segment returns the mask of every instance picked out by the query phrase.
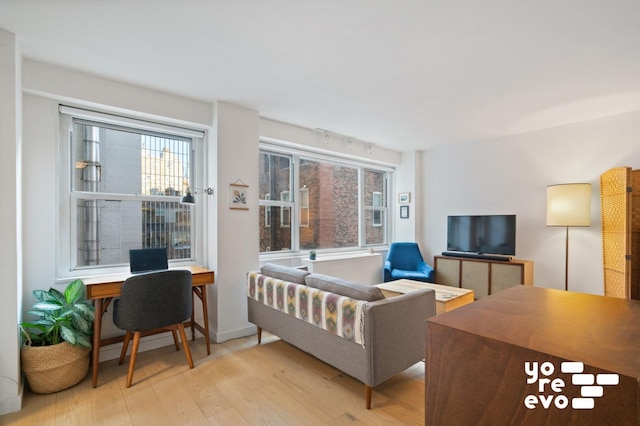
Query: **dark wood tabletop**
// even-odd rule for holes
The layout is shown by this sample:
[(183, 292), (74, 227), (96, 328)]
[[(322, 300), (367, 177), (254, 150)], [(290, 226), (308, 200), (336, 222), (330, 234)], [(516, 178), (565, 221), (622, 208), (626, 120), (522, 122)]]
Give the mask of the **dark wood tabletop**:
[[(640, 302), (593, 295), (527, 286), (516, 286), (428, 320), (426, 333), (425, 412), (427, 424), (536, 424), (563, 425), (640, 424)], [(591, 387), (600, 389), (601, 394), (592, 399), (593, 409), (578, 409), (571, 404), (584, 398), (584, 387), (573, 381), (576, 375), (561, 371), (565, 362), (582, 364), (584, 376), (593, 377), (594, 385), (600, 385), (600, 377), (615, 377), (618, 383)], [(538, 371), (546, 362), (552, 372), (546, 376), (540, 372), (538, 379), (560, 380), (563, 386), (556, 391), (538, 381), (528, 382), (527, 366), (537, 366)], [(527, 398), (538, 402), (533, 409), (525, 405)], [(549, 403), (547, 407), (542, 406), (543, 399)], [(556, 404), (569, 404), (560, 408)]]

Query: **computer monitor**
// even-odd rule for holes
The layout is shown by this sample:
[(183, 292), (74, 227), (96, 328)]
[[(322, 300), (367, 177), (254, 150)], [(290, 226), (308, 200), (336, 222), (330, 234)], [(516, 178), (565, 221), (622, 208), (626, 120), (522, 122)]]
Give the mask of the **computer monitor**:
[(141, 273), (168, 269), (168, 263), (167, 248), (154, 248), (152, 249), (133, 249), (129, 251), (130, 263), (130, 269), (131, 273)]

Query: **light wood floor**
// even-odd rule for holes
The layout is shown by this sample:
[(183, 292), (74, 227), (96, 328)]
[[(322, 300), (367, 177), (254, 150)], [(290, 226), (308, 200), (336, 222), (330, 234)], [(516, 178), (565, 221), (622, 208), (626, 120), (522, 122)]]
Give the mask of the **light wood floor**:
[(196, 368), (189, 370), (183, 353), (170, 346), (139, 354), (132, 388), (125, 388), (127, 365), (117, 366), (117, 359), (100, 363), (99, 385), (95, 390), (91, 386), (91, 373), (76, 387), (51, 395), (34, 395), (26, 388), (21, 411), (0, 417), (0, 424), (25, 425), (288, 425), (355, 424), (378, 425), (424, 425), (424, 363), (418, 363), (401, 374), (374, 388), (371, 411), (365, 408), (363, 384), (271, 335), (264, 332), (262, 344), (258, 346), (255, 336), (212, 345), (212, 354), (207, 357), (203, 338), (189, 341)]

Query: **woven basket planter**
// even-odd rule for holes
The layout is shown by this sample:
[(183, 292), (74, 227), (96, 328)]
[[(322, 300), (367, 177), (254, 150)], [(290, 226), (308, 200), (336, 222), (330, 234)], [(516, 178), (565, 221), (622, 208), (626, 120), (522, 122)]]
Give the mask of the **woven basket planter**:
[(65, 342), (59, 344), (46, 346), (31, 346), (23, 345), (21, 352), (22, 369), (25, 373), (30, 387), (34, 393), (45, 394), (57, 392), (75, 385), (81, 381), (87, 374), (89, 365), (89, 356), (90, 348), (75, 346)]

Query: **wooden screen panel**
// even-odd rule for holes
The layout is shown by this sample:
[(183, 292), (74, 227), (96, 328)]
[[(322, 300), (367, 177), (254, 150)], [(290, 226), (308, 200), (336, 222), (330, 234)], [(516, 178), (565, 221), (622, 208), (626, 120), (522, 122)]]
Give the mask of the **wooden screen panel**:
[(479, 299), (488, 295), (489, 293), (489, 285), (490, 265), (488, 262), (472, 261), (462, 261), (461, 274), (461, 287), (467, 289), (473, 290), (475, 299)]
[(631, 187), (631, 169), (627, 167), (620, 167), (608, 171), (601, 175), (600, 181), (601, 187), (602, 237), (604, 279), (604, 295), (621, 298), (629, 298), (630, 276), (630, 263), (625, 256), (631, 252), (630, 228), (631, 224), (631, 196), (627, 189)]
[(521, 264), (514, 264), (506, 263), (502, 264), (498, 263), (493, 263), (491, 266), (491, 295), (499, 291), (513, 286), (514, 285), (519, 285), (523, 283), (523, 270), (524, 266)]
[(632, 186), (633, 190), (632, 195), (632, 223), (631, 254), (631, 266), (630, 289), (630, 295), (631, 299), (640, 300), (640, 170), (632, 170)]
[(436, 275), (435, 282), (436, 284), (460, 287), (460, 260), (456, 259), (449, 259), (441, 257), (435, 257)]

